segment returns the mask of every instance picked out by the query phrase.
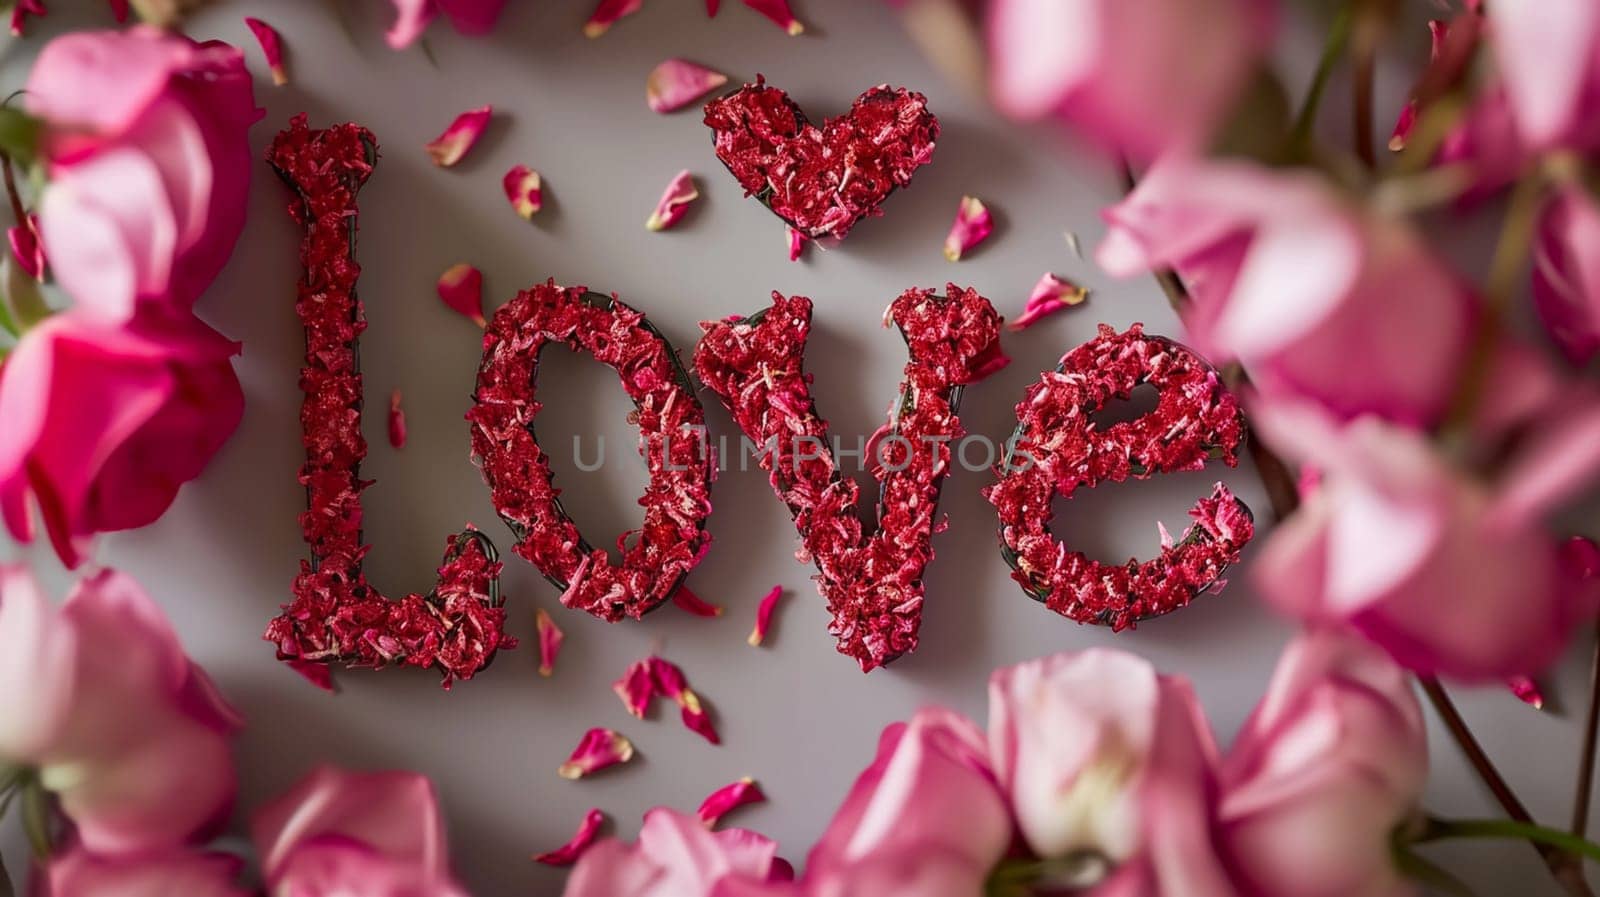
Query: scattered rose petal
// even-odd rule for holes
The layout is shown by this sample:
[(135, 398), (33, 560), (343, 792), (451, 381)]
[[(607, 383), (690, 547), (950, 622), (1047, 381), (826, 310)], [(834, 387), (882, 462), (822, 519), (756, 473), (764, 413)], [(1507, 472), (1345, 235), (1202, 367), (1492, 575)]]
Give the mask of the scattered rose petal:
[(708, 17), (714, 17), (718, 14), (720, 7), (720, 0), (706, 0), (706, 9)]
[(594, 842), (601, 826), (605, 821), (605, 815), (599, 808), (592, 808), (587, 813), (573, 836), (567, 843), (556, 849), (534, 857), (536, 862), (553, 866), (570, 866), (576, 863)]
[(698, 809), (697, 814), (703, 823), (709, 828), (714, 828), (725, 815), (743, 806), (766, 801), (766, 797), (756, 782), (747, 776), (715, 791), (704, 800)]
[(536, 625), (540, 657), (539, 674), (544, 677), (550, 677), (553, 673), (555, 663), (564, 640), (564, 634), (551, 617), (542, 607), (536, 611)]
[(649, 108), (658, 113), (668, 113), (689, 105), (713, 90), (728, 83), (728, 77), (722, 73), (683, 59), (673, 58), (658, 64), (647, 77), (646, 94)]
[(1023, 313), (1007, 326), (1012, 330), (1022, 330), (1046, 316), (1066, 308), (1082, 304), (1088, 297), (1088, 290), (1056, 276), (1052, 273), (1045, 273), (1037, 283), (1027, 301)]
[(805, 30), (803, 24), (796, 19), (786, 0), (743, 0), (746, 6), (762, 14), (786, 30), (789, 35), (794, 36), (801, 34)]
[(583, 27), (583, 33), (590, 38), (596, 38), (603, 34), (617, 21), (638, 11), (642, 6), (643, 0), (602, 0)]
[(14, 225), (8, 229), (7, 236), (13, 255), (23, 272), (39, 283), (44, 281), (47, 262), (42, 244), (38, 236), (38, 222), (37, 215), (28, 213), (25, 224)]
[(944, 254), (948, 261), (958, 261), (992, 234), (994, 228), (992, 215), (980, 200), (971, 196), (963, 196), (958, 207), (958, 212), (944, 244)]
[(307, 661), (299, 658), (292, 658), (285, 661), (292, 670), (320, 689), (331, 692), (335, 691), (329, 664), (322, 662)]
[(558, 768), (558, 774), (565, 779), (574, 780), (615, 765), (629, 762), (634, 754), (633, 745), (626, 737), (610, 729), (596, 727), (587, 731), (567, 761)]
[(1068, 246), (1073, 255), (1079, 259), (1083, 259), (1084, 257), (1080, 239), (1076, 232), (1069, 230), (1064, 234)]
[(720, 617), (724, 611), (723, 607), (707, 602), (691, 590), (685, 585), (680, 585), (678, 589), (673, 593), (672, 598), (674, 605), (696, 616), (708, 618)]
[(527, 221), (542, 208), (542, 179), (538, 172), (523, 165), (517, 165), (510, 169), (504, 177), (503, 184), (506, 197), (518, 215)]
[(257, 18), (247, 17), (243, 20), (254, 35), (260, 45), (270, 69), (275, 85), (282, 86), (288, 83), (281, 38), (279, 34), (272, 26)]
[(685, 170), (679, 173), (669, 184), (651, 215), (647, 220), (646, 226), (649, 231), (659, 231), (672, 227), (684, 216), (690, 203), (700, 196), (689, 171)]
[[(769, 629), (773, 613), (777, 603), (783, 594), (782, 586), (774, 586), (762, 600), (758, 608), (756, 623), (747, 641), (751, 647), (761, 646)], [(875, 457), (876, 453), (871, 454)]]
[(15, 37), (23, 36), (26, 24), (26, 15), (43, 16), (48, 12), (40, 0), (17, 0), (13, 8), (10, 26), (11, 34)]
[(789, 261), (799, 261), (803, 251), (805, 238), (799, 230), (791, 226), (786, 226), (786, 236), (788, 244)]
[(659, 657), (651, 657), (647, 661), (650, 667), (656, 691), (674, 700), (681, 707), (681, 715), (684, 725), (699, 734), (712, 744), (720, 744), (720, 739), (698, 695), (688, 686), (686, 678), (679, 667)]
[(426, 145), (425, 149), (436, 166), (450, 168), (460, 162), (477, 142), (487, 128), (492, 115), (492, 106), (486, 105), (460, 114), (436, 140)]
[(1544, 709), (1544, 698), (1538, 685), (1531, 677), (1519, 676), (1508, 681), (1508, 688), (1523, 702), (1536, 709)]
[(402, 405), (402, 395), (400, 390), (396, 389), (391, 393), (387, 424), (389, 442), (394, 449), (403, 449), (406, 443), (408, 432), (405, 414)]
[(483, 277), (481, 271), (469, 264), (462, 263), (451, 267), (440, 276), (437, 286), (438, 295), (445, 305), (472, 321), (481, 328), (487, 327), (482, 305)]
[(613, 683), (612, 690), (616, 693), (632, 716), (643, 719), (656, 693), (656, 685), (652, 673), (652, 658), (647, 658), (630, 665), (623, 675)]

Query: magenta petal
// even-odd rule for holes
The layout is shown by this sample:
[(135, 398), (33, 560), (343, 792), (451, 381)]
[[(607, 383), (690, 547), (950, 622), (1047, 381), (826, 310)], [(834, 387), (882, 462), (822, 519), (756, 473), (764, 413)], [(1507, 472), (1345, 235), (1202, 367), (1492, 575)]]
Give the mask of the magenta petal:
[(583, 33), (590, 38), (596, 38), (602, 35), (617, 21), (638, 11), (642, 6), (642, 0), (602, 0), (583, 27)]
[(1020, 316), (1008, 325), (1011, 330), (1022, 330), (1046, 316), (1069, 307), (1081, 304), (1089, 297), (1087, 289), (1047, 272), (1034, 287)]
[(633, 745), (626, 737), (610, 729), (596, 727), (587, 731), (566, 762), (559, 767), (558, 774), (563, 778), (575, 780), (592, 773), (612, 766), (629, 762), (634, 754)]
[(487, 128), (492, 116), (492, 106), (487, 105), (461, 113), (436, 140), (426, 145), (425, 149), (436, 166), (443, 167), (452, 167), (462, 160), (477, 142)]
[(523, 165), (517, 165), (508, 171), (503, 180), (503, 187), (507, 198), (518, 215), (527, 221), (542, 208), (542, 180), (539, 173)]
[(7, 237), (14, 257), (23, 271), (36, 281), (43, 283), (47, 262), (43, 247), (38, 235), (38, 216), (30, 212), (24, 225), (15, 225), (7, 229)]
[(592, 808), (587, 813), (573, 836), (567, 843), (556, 849), (536, 856), (535, 861), (543, 864), (555, 866), (569, 866), (575, 864), (595, 841), (599, 830), (605, 820), (605, 814), (597, 808)]
[(655, 209), (647, 220), (646, 226), (649, 231), (659, 231), (667, 229), (679, 222), (686, 213), (690, 203), (699, 197), (698, 190), (689, 171), (684, 170), (674, 177), (663, 193)]
[(391, 393), (387, 424), (389, 442), (394, 449), (403, 449), (407, 441), (408, 431), (406, 419), (402, 404), (402, 395), (400, 390), (396, 389)]
[(755, 647), (760, 646), (764, 641), (769, 630), (772, 617), (776, 605), (783, 595), (783, 590), (781, 586), (774, 586), (762, 600), (758, 608), (756, 623), (747, 641), (750, 646)]
[(740, 807), (765, 801), (766, 797), (756, 782), (747, 776), (715, 791), (703, 801), (697, 811), (697, 815), (708, 828), (714, 828), (721, 818)]
[(681, 109), (728, 82), (728, 77), (721, 73), (689, 61), (673, 58), (658, 64), (648, 76), (646, 86), (647, 103), (650, 109), (658, 113), (665, 113)]
[(674, 700), (681, 707), (681, 717), (685, 726), (701, 735), (712, 744), (720, 744), (720, 738), (699, 696), (690, 688), (682, 671), (678, 666), (659, 657), (654, 656), (646, 660), (652, 675), (656, 692)]
[(980, 200), (971, 196), (963, 196), (958, 207), (958, 212), (944, 244), (944, 254), (948, 261), (958, 261), (992, 234), (994, 227), (992, 215)]
[(543, 608), (538, 608), (536, 615), (536, 622), (540, 659), (539, 674), (544, 677), (551, 677), (564, 637), (563, 632)]
[(719, 617), (723, 613), (724, 608), (706, 601), (691, 590), (685, 585), (681, 585), (673, 592), (672, 599), (675, 606), (696, 616), (707, 618)]
[(473, 266), (463, 263), (451, 267), (442, 274), (437, 285), (438, 295), (445, 305), (472, 321), (482, 329), (487, 323), (483, 312), (482, 301), (483, 278), (481, 271)]
[(788, 257), (791, 262), (798, 261), (801, 257), (806, 239), (800, 231), (791, 226), (786, 226), (786, 237), (788, 245)]
[(246, 17), (244, 21), (256, 38), (262, 49), (276, 86), (282, 86), (288, 83), (284, 59), (281, 37), (273, 27), (258, 18)]
[(1507, 683), (1507, 686), (1517, 698), (1535, 709), (1543, 709), (1545, 704), (1544, 698), (1539, 686), (1532, 678), (1524, 676), (1512, 677)]
[(621, 699), (629, 713), (636, 718), (643, 718), (657, 692), (657, 688), (652, 672), (652, 659), (648, 658), (631, 664), (622, 676), (612, 684), (612, 690)]
[(789, 6), (787, 0), (743, 0), (746, 6), (762, 14), (781, 27), (791, 36), (797, 36), (805, 31), (803, 24), (797, 20)]

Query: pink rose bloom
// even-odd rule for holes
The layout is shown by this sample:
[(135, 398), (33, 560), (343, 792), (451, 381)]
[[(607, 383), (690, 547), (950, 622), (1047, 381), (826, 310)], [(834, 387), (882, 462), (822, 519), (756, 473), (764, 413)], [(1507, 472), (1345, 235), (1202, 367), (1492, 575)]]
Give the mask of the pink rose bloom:
[(243, 862), (231, 855), (180, 850), (159, 851), (128, 857), (105, 857), (92, 854), (79, 847), (51, 857), (44, 873), (47, 897), (245, 897), (250, 893), (235, 884)]
[(1057, 878), (1061, 887), (1086, 897), (1121, 895), (1232, 895), (1234, 891), (1216, 855), (1210, 832), (1215, 791), (1216, 747), (1189, 683), (1157, 673), (1145, 660), (1116, 650), (1094, 649), (1074, 654), (1061, 654), (995, 672), (990, 684), (990, 750), (1025, 843), (1038, 858), (1068, 863)]
[(1545, 527), (1543, 519), (1591, 477), (1600, 461), (1600, 401), (1582, 390), (1524, 375), (1508, 362), (1495, 375), (1495, 391), (1484, 402), (1499, 418), (1528, 417), (1545, 407), (1540, 424), (1529, 426), (1510, 419), (1493, 421), (1494, 433), (1517, 447), (1490, 484), (1453, 467), (1421, 433), (1370, 417), (1343, 424), (1308, 406), (1256, 403), (1251, 416), (1261, 434), (1279, 450), (1322, 471), (1322, 482), (1261, 549), (1253, 573), (1263, 596), (1279, 609), (1310, 625), (1347, 625), (1382, 647), (1408, 670), (1473, 682), (1489, 682), (1542, 672), (1559, 654), (1575, 627), (1593, 616), (1597, 607), (1596, 582)]
[(1390, 836), (1417, 808), (1427, 778), (1428, 760), (1424, 721), (1406, 674), (1388, 658), (1359, 641), (1326, 631), (1314, 631), (1293, 641), (1281, 659), (1267, 692), (1236, 740), (1224, 763), (1219, 833), (1237, 880), (1250, 897), (1404, 897), (1418, 890), (1394, 865)]
[(768, 890), (768, 882), (785, 882), (792, 877), (792, 868), (776, 856), (776, 842), (742, 828), (710, 831), (698, 817), (666, 808), (656, 808), (647, 812), (637, 841), (631, 845), (614, 838), (603, 839), (584, 853), (569, 877), (563, 894), (568, 897), (723, 897), (776, 894), (777, 890)]
[(466, 897), (451, 877), (444, 828), (431, 782), (419, 775), (399, 772), (353, 773), (323, 766), (308, 776), (286, 794), (256, 812), (250, 824), (267, 893), (276, 897)]
[(982, 733), (969, 720), (942, 708), (929, 708), (884, 730), (874, 763), (860, 775), (823, 836), (808, 856), (803, 882), (805, 894), (815, 897), (875, 897), (889, 893), (908, 897), (965, 897), (981, 893), (988, 877), (1013, 840), (1010, 815), (989, 760)]
[(1074, 126), (1078, 132), (1116, 152), (1144, 161), (1171, 152), (1187, 153), (1203, 149), (1247, 85), (1273, 36), (1277, 9), (1276, 0), (1220, 0), (1208, 3), (1178, 0), (992, 0), (988, 14), (992, 90), (998, 105), (1009, 115), (1028, 119), (1054, 115)]
[(398, 18), (387, 35), (388, 44), (395, 49), (407, 47), (419, 38), (430, 22), (441, 13), (447, 17), (455, 29), (463, 34), (475, 36), (486, 34), (493, 28), (506, 5), (507, 0), (394, 0)]
[(24, 567), (0, 567), (0, 685), (11, 698), (0, 720), (0, 765), (32, 768), (44, 788), (56, 794), (85, 849), (101, 854), (131, 854), (179, 845), (224, 819), (236, 787), (229, 740), (241, 723), (203, 672), (188, 659), (161, 611), (129, 576), (107, 571), (82, 580), (62, 608), (53, 607)]
[(1473, 304), (1462, 284), (1425, 246), (1418, 236), (1397, 222), (1377, 218), (1346, 202), (1315, 175), (1271, 171), (1248, 163), (1192, 161), (1157, 165), (1128, 197), (1103, 213), (1110, 227), (1096, 258), (1109, 273), (1123, 278), (1170, 266), (1186, 279), (1193, 302), (1184, 317), (1190, 341), (1214, 362), (1241, 360), (1264, 395), (1311, 398), (1342, 419), (1372, 412), (1415, 425), (1437, 419), (1448, 405), (1469, 345)]
[(1502, 0), (1486, 4), (1497, 68), (1505, 88), (1519, 137), (1533, 150), (1546, 150), (1561, 146), (1594, 147), (1600, 137), (1600, 5), (1590, 0)]
[(196, 478), (236, 428), (242, 416), (243, 394), (229, 361), (239, 347), (192, 317), (185, 320), (138, 320), (123, 328), (100, 324), (77, 312), (54, 315), (28, 331), (0, 369), (0, 444), (0, 509), (14, 538), (27, 542), (34, 536), (29, 497), (39, 505), (47, 533), (65, 565), (77, 566), (93, 533), (139, 527), (155, 521), (171, 505), (181, 484)]
[(261, 117), (241, 52), (222, 43), (201, 44), (154, 28), (138, 27), (126, 31), (74, 33), (54, 39), (43, 48), (27, 81), (23, 101), (27, 111), (45, 122), (43, 156), (49, 182), (39, 208), (41, 234), (54, 275), (79, 306), (109, 320), (126, 321), (141, 304), (185, 313), (226, 264), (243, 226), (253, 162), (247, 129)]
[(1585, 186), (1575, 185), (1563, 189), (1549, 201), (1541, 214), (1534, 247), (1533, 292), (1534, 306), (1545, 327), (1567, 358), (1576, 365), (1586, 364), (1600, 349), (1600, 209)]

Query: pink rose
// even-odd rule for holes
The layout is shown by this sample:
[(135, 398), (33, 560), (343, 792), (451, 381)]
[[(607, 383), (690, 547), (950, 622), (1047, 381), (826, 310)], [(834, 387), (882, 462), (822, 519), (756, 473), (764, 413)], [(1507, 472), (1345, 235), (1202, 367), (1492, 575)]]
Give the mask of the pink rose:
[(1534, 306), (1546, 328), (1568, 359), (1576, 365), (1586, 364), (1600, 349), (1600, 210), (1587, 188), (1577, 185), (1564, 188), (1548, 202), (1540, 217), (1534, 250), (1533, 291)]
[(239, 347), (192, 317), (185, 320), (137, 320), (124, 327), (105, 326), (75, 312), (55, 315), (28, 331), (0, 370), (0, 480), (0, 509), (13, 536), (25, 542), (33, 536), (28, 497), (38, 502), (49, 537), (65, 564), (76, 567), (92, 533), (145, 526), (166, 512), (181, 485), (197, 476), (240, 423), (244, 396), (228, 360)]
[(1600, 139), (1600, 6), (1589, 0), (1503, 0), (1486, 4), (1497, 69), (1505, 88), (1519, 137), (1533, 150), (1548, 150), (1559, 146), (1594, 147)]
[(177, 850), (158, 851), (120, 858), (95, 855), (79, 847), (51, 857), (44, 875), (47, 883), (44, 892), (49, 897), (224, 897), (248, 897), (248, 892), (236, 884), (242, 863), (238, 858), (224, 854)]
[(1408, 424), (1433, 421), (1441, 415), (1455, 389), (1471, 335), (1472, 300), (1452, 272), (1432, 256), (1418, 236), (1395, 221), (1378, 218), (1345, 201), (1316, 176), (1273, 171), (1246, 163), (1193, 161), (1156, 165), (1127, 198), (1104, 213), (1110, 227), (1096, 258), (1110, 274), (1126, 277), (1170, 266), (1186, 279), (1193, 301), (1184, 318), (1190, 340), (1216, 363), (1240, 359), (1263, 394), (1313, 399), (1341, 418), (1374, 412)]
[(506, 5), (507, 0), (394, 0), (398, 17), (387, 36), (390, 46), (396, 49), (404, 48), (414, 42), (438, 14), (443, 13), (458, 32), (474, 36), (486, 34), (493, 28)]
[(740, 829), (709, 830), (697, 817), (666, 808), (656, 808), (647, 812), (637, 841), (630, 845), (613, 838), (604, 839), (586, 851), (569, 877), (563, 894), (567, 897), (723, 897), (776, 894), (767, 889), (767, 883), (785, 881), (793, 876), (790, 866), (776, 857), (777, 843), (755, 833)]
[(995, 672), (990, 684), (990, 752), (1025, 843), (1039, 859), (1061, 863), (1054, 880), (1073, 893), (1092, 897), (1116, 895), (1231, 895), (1233, 891), (1210, 837), (1215, 786), (1216, 747), (1188, 682), (1159, 674), (1144, 660), (1121, 651), (1095, 649), (1075, 654), (1061, 654)]
[(45, 789), (55, 793), (85, 848), (98, 853), (134, 853), (179, 845), (223, 819), (235, 793), (230, 741), (240, 722), (202, 671), (189, 660), (160, 610), (130, 577), (107, 570), (81, 581), (62, 608), (53, 607), (24, 567), (0, 567), (0, 687), (15, 698), (0, 722), (0, 765), (28, 767)]
[(1028, 119), (1055, 114), (1109, 149), (1144, 161), (1168, 153), (1202, 150), (1250, 80), (1275, 31), (1277, 4), (1274, 0), (1219, 0), (1207, 4), (1181, 0), (992, 0), (988, 14), (992, 91), (1003, 112)]
[(451, 878), (443, 824), (432, 785), (425, 777), (410, 773), (351, 773), (324, 766), (306, 777), (288, 793), (254, 813), (251, 830), (268, 894), (308, 897), (465, 897), (465, 892)]
[(241, 52), (222, 43), (201, 44), (154, 28), (137, 27), (124, 32), (73, 33), (53, 40), (43, 48), (29, 77), (23, 99), (28, 112), (44, 121), (43, 157), (49, 181), (39, 209), (41, 235), (54, 275), (79, 306), (110, 320), (126, 321), (140, 304), (186, 312), (224, 266), (243, 227), (253, 160), (247, 129), (261, 117)]
[(1291, 643), (1280, 661), (1267, 692), (1231, 748), (1224, 765), (1219, 830), (1236, 879), (1251, 897), (1403, 897), (1417, 891), (1395, 866), (1391, 835), (1416, 810), (1427, 778), (1428, 758), (1423, 717), (1405, 673), (1386, 657), (1361, 642), (1327, 631), (1312, 631)]
[(905, 897), (961, 897), (981, 893), (988, 877), (1013, 839), (1010, 818), (980, 731), (967, 719), (939, 707), (920, 710), (909, 722), (892, 725), (883, 732), (875, 761), (859, 777), (807, 860), (803, 882), (805, 894), (817, 897), (872, 897), (891, 893)]

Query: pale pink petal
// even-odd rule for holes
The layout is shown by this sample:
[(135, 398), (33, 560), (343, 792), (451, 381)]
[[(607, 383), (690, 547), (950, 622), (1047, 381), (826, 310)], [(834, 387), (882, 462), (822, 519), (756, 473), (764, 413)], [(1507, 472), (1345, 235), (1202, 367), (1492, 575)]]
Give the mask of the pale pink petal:
[(596, 38), (602, 35), (617, 21), (638, 11), (642, 6), (643, 0), (602, 0), (583, 27), (583, 32), (587, 38)]
[(643, 718), (656, 694), (656, 687), (651, 668), (651, 658), (632, 663), (622, 676), (613, 683), (612, 690), (624, 704), (629, 713), (636, 718)]
[(442, 274), (437, 285), (438, 295), (445, 305), (483, 328), (487, 325), (482, 306), (483, 277), (480, 270), (469, 264), (462, 263), (451, 267)]
[[(747, 641), (750, 646), (755, 647), (760, 646), (764, 641), (769, 630), (774, 610), (778, 602), (784, 594), (781, 586), (774, 586), (762, 600), (758, 608), (756, 623)], [(873, 456), (878, 456), (874, 451)]]
[(1586, 81), (1594, 77), (1596, 41), (1600, 33), (1600, 6), (1589, 0), (1526, 0), (1488, 4), (1488, 12), (1499, 71), (1507, 91), (1517, 126), (1524, 140), (1538, 149), (1544, 149), (1568, 135), (1580, 122)]
[(408, 431), (406, 419), (402, 404), (402, 394), (397, 388), (391, 394), (388, 412), (387, 427), (389, 442), (394, 449), (403, 449), (407, 441)]
[(681, 585), (673, 592), (672, 599), (675, 606), (696, 616), (707, 618), (719, 617), (725, 610), (722, 606), (709, 603), (703, 599), (685, 585)]
[(282, 86), (289, 82), (285, 66), (281, 36), (272, 26), (257, 18), (246, 17), (244, 21), (256, 38), (262, 49), (268, 63), (275, 85)]
[(663, 193), (655, 209), (647, 220), (646, 226), (649, 231), (660, 231), (671, 227), (680, 221), (686, 212), (690, 203), (699, 197), (699, 192), (689, 171), (685, 170), (674, 177)]
[(437, 13), (434, 0), (394, 0), (397, 12), (397, 19), (386, 35), (387, 42), (393, 49), (401, 49), (410, 45), (418, 39)]
[(962, 196), (957, 214), (944, 244), (944, 254), (948, 261), (959, 261), (964, 255), (987, 239), (992, 234), (994, 227), (992, 215), (980, 200), (971, 196)]
[(654, 656), (645, 661), (649, 664), (656, 692), (674, 700), (681, 707), (681, 717), (684, 725), (699, 734), (712, 744), (720, 744), (720, 738), (714, 727), (709, 714), (698, 695), (689, 686), (681, 668), (659, 657)]
[(597, 808), (592, 808), (587, 813), (573, 836), (567, 843), (556, 849), (536, 856), (535, 861), (543, 864), (562, 867), (574, 865), (593, 844), (601, 827), (605, 821), (605, 814)]
[(1026, 303), (1023, 313), (1008, 325), (1009, 329), (1021, 331), (1046, 316), (1066, 308), (1082, 304), (1089, 297), (1087, 289), (1047, 272), (1036, 284)]
[(248, 892), (236, 884), (244, 863), (239, 857), (221, 853), (208, 853), (180, 848), (167, 848), (126, 857), (97, 855), (75, 844), (65, 852), (52, 855), (43, 874), (48, 883), (42, 891), (54, 897), (210, 897), (247, 897)]
[(508, 171), (503, 180), (503, 187), (507, 198), (518, 215), (526, 220), (531, 220), (532, 216), (542, 208), (542, 180), (539, 173), (523, 165), (517, 165)]
[(461, 113), (436, 140), (426, 145), (425, 149), (436, 166), (443, 167), (452, 167), (462, 160), (477, 142), (487, 128), (492, 117), (492, 106), (487, 105)]
[(781, 27), (791, 36), (797, 36), (804, 32), (804, 25), (795, 18), (787, 0), (743, 0), (746, 6), (762, 14)]
[(30, 761), (55, 738), (70, 709), (77, 641), (74, 631), (64, 624), (32, 573), (24, 566), (0, 566), (0, 687), (8, 695), (6, 713), (0, 715), (0, 755), (16, 761)]
[(541, 676), (548, 677), (552, 675), (557, 658), (564, 639), (563, 632), (543, 608), (539, 608), (536, 613), (536, 622), (540, 659), (539, 672)]
[(714, 828), (725, 815), (743, 806), (766, 801), (766, 797), (758, 785), (752, 778), (745, 777), (715, 791), (702, 802), (697, 811), (697, 815), (707, 827)]
[(652, 70), (647, 79), (646, 90), (648, 107), (658, 113), (667, 113), (687, 106), (713, 90), (727, 83), (729, 79), (724, 74), (689, 61), (673, 58), (660, 63)]
[(634, 754), (633, 744), (624, 736), (609, 729), (596, 727), (587, 731), (566, 762), (559, 767), (558, 773), (563, 779), (574, 780), (612, 766), (629, 762)]

